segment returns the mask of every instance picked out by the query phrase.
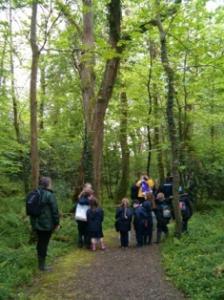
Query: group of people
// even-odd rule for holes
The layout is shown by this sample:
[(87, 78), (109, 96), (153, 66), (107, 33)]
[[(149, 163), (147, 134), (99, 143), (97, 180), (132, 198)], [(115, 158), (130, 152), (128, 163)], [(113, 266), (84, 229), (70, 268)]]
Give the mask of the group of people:
[[(153, 217), (156, 217), (157, 226), (156, 243), (160, 243), (162, 234), (168, 235), (169, 231), (167, 226), (172, 218), (174, 218), (174, 214), (172, 206), (172, 177), (168, 176), (163, 184), (156, 189), (153, 179), (144, 174), (140, 179), (136, 181), (131, 190), (131, 197), (132, 201), (131, 205), (128, 198), (123, 198), (119, 207), (117, 207), (115, 215), (115, 225), (116, 231), (120, 233), (120, 246), (125, 248), (129, 246), (129, 238), (132, 225), (132, 220), (136, 238), (136, 245), (141, 248), (144, 245), (149, 245), (152, 243), (153, 229)], [(99, 207), (92, 188), (91, 184), (88, 183), (84, 185), (83, 190), (79, 196), (76, 206), (76, 211), (75, 216), (78, 226), (79, 239), (78, 239), (80, 247), (86, 246), (95, 251), (98, 243), (101, 249), (105, 250), (103, 239), (102, 223), (104, 214), (102, 208)], [(180, 189), (179, 205), (182, 216), (182, 231), (186, 232), (188, 228), (188, 222), (192, 214), (192, 206), (187, 193), (183, 193), (182, 189)]]
[[(131, 189), (131, 197), (132, 201), (131, 205), (128, 198), (123, 198), (120, 205), (116, 208), (115, 219), (115, 225), (116, 231), (120, 233), (120, 246), (124, 248), (129, 247), (129, 239), (132, 223), (136, 234), (136, 245), (141, 248), (144, 245), (149, 245), (152, 243), (153, 227), (153, 218), (157, 219), (157, 230), (156, 243), (160, 243), (162, 233), (168, 236), (168, 224), (171, 218), (174, 217), (172, 206), (172, 177), (168, 177), (163, 185), (156, 189), (153, 179), (143, 174), (140, 179), (135, 182)], [(101, 250), (106, 250), (103, 238), (103, 231), (102, 226), (104, 218), (104, 210), (100, 208), (92, 187), (91, 183), (86, 183), (77, 200), (75, 207), (75, 219), (77, 223), (78, 231), (78, 243), (80, 247), (86, 246), (96, 252), (98, 244)], [(41, 200), (41, 211), (37, 216), (30, 215), (31, 224), (33, 229), (37, 235), (37, 253), (39, 269), (44, 272), (47, 269), (46, 264), (47, 249), (52, 233), (60, 228), (59, 221), (59, 214), (56, 200), (52, 188), (51, 178), (43, 176), (40, 180), (40, 185), (38, 190)], [(181, 191), (180, 194), (179, 204), (182, 215), (182, 231), (185, 232), (188, 228), (188, 221), (192, 214), (192, 206), (188, 194)], [(31, 194), (30, 199), (34, 199)]]
[(102, 225), (104, 217), (104, 213), (103, 209), (99, 207), (98, 202), (95, 196), (94, 197), (94, 192), (90, 183), (86, 183), (83, 188), (82, 192), (81, 192), (75, 205), (75, 217), (78, 227), (78, 241), (79, 247), (83, 247), (84, 245), (90, 248), (94, 251), (96, 251), (97, 244), (100, 244), (100, 248), (105, 251), (105, 247), (103, 239), (103, 234)]

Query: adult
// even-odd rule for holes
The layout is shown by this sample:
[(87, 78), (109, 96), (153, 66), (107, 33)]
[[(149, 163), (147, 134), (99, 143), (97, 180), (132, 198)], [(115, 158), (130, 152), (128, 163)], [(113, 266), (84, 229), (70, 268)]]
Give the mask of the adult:
[(139, 187), (138, 188), (137, 184), (139, 180), (136, 180), (131, 187), (130, 195), (132, 203), (133, 206), (133, 203), (137, 201), (138, 197)]
[(172, 198), (173, 194), (173, 177), (168, 173), (166, 178), (165, 181), (165, 182), (162, 186), (160, 192), (162, 192), (164, 195), (166, 199)]
[(48, 245), (53, 231), (59, 229), (59, 214), (56, 199), (52, 190), (52, 181), (50, 177), (41, 177), (39, 183), (39, 190), (41, 194), (41, 199), (42, 209), (40, 215), (37, 217), (31, 216), (30, 218), (32, 229), (36, 232), (37, 236), (37, 247), (36, 245), (38, 260), (38, 264), (39, 270), (43, 271), (47, 270), (46, 264), (46, 260)]
[(138, 193), (138, 201), (141, 203), (145, 200), (147, 191), (148, 192), (151, 192), (153, 189), (155, 184), (153, 179), (149, 176), (146, 174), (142, 174), (141, 177), (136, 184), (137, 187), (139, 188)]
[[(78, 231), (78, 246), (81, 248), (85, 245), (88, 249), (90, 245), (90, 240), (88, 236), (87, 227), (87, 210), (89, 209), (90, 205), (90, 200), (93, 198), (94, 192), (90, 183), (85, 183), (77, 201), (75, 209), (75, 218), (77, 223)], [(80, 207), (78, 208), (83, 210), (84, 216), (81, 217), (83, 218), (79, 218), (77, 214), (78, 204)]]

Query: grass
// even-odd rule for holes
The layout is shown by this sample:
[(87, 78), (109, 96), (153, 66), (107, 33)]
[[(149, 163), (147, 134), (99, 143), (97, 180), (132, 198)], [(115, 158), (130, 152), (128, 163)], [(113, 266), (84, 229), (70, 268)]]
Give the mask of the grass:
[(208, 299), (213, 300), (224, 300), (224, 236), (223, 232), (224, 222), (224, 208), (221, 208), (217, 209), (217, 208), (209, 212), (198, 213), (193, 216), (189, 226), (189, 234), (185, 235), (179, 240), (171, 237), (162, 247), (163, 262), (168, 276), (178, 288), (182, 290), (191, 299), (200, 300), (204, 300)]
[[(21, 195), (17, 197), (2, 198), (0, 210), (1, 215), (0, 222), (0, 300), (11, 299), (23, 299), (23, 293), (21, 287), (32, 283), (33, 278), (38, 274), (37, 267), (35, 243), (30, 243), (30, 228), (29, 219), (25, 216), (24, 205), (24, 199)], [(77, 253), (73, 254), (73, 250), (76, 249), (77, 241), (77, 227), (73, 216), (64, 214), (66, 215), (61, 220), (62, 228), (56, 233), (54, 233), (50, 242), (48, 252), (48, 262), (56, 261), (62, 256), (66, 254), (71, 253), (70, 259), (77, 259), (76, 254), (82, 259), (88, 261), (87, 256), (83, 251), (81, 256)], [(114, 208), (110, 207), (105, 207), (104, 212), (105, 210), (104, 230), (113, 227), (114, 219)], [(70, 198), (62, 198), (65, 200), (59, 202), (60, 211), (68, 212), (72, 206)]]

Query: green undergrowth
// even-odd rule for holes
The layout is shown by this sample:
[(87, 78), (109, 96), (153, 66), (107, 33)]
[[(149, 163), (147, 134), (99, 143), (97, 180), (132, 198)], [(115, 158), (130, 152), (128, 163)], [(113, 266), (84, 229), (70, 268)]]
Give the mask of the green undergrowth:
[[(22, 286), (30, 284), (35, 276), (38, 274), (37, 267), (35, 237), (31, 234), (31, 230), (29, 222), (29, 218), (26, 217), (24, 207), (24, 200), (23, 196), (9, 197), (1, 199), (0, 215), (1, 213), (0, 224), (0, 300), (11, 299), (17, 299)], [(50, 242), (48, 252), (48, 262), (52, 263), (62, 256), (76, 248), (77, 242), (77, 227), (73, 215), (69, 213), (72, 207), (71, 200), (63, 198), (63, 202), (60, 198), (58, 202), (60, 211), (62, 212), (61, 223), (61, 228), (58, 232), (54, 233)], [(114, 213), (113, 208), (105, 206), (105, 214), (104, 229), (110, 228), (113, 226), (114, 218)]]
[(175, 284), (179, 288), (191, 299), (200, 300), (212, 299), (213, 300), (220, 300), (224, 299), (224, 236), (223, 232), (224, 224), (224, 208), (222, 207), (218, 209), (216, 208), (209, 212), (200, 213), (194, 214), (189, 225), (189, 234), (185, 234), (181, 239), (171, 238), (166, 241), (162, 247), (163, 260), (167, 275)]

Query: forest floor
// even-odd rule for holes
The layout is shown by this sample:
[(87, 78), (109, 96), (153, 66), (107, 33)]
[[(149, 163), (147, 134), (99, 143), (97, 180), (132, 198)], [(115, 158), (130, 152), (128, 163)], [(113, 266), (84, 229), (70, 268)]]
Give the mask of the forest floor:
[(141, 300), (151, 300), (155, 299), (160, 300), (180, 300), (185, 299), (184, 295), (175, 288), (166, 278), (162, 267), (159, 246), (155, 244), (141, 248), (134, 247), (134, 236), (132, 235), (131, 247), (126, 250), (119, 248), (118, 234), (109, 231), (105, 234), (106, 238), (107, 250), (92, 252), (88, 250), (76, 249), (71, 253), (61, 258), (54, 264), (52, 272), (47, 273), (39, 273), (39, 276), (35, 278), (30, 287), (26, 290), (24, 299), (37, 300), (53, 299), (58, 300), (88, 300), (123, 300), (128, 299), (132, 300), (136, 299)]

